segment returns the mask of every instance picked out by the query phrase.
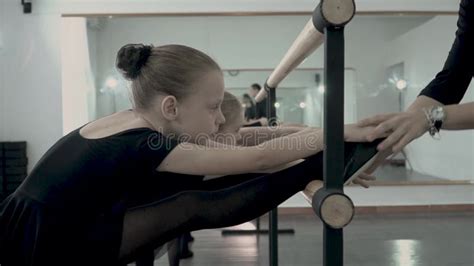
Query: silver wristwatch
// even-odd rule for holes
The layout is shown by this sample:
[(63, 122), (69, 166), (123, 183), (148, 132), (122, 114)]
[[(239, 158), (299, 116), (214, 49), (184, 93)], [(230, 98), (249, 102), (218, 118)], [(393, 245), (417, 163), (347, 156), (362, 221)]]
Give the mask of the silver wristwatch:
[(429, 133), (432, 137), (436, 137), (439, 133), (441, 129), (442, 125), (446, 118), (446, 114), (444, 108), (441, 106), (435, 106), (425, 110), (425, 114), (429, 123), (429, 127), (430, 126), (428, 131)]

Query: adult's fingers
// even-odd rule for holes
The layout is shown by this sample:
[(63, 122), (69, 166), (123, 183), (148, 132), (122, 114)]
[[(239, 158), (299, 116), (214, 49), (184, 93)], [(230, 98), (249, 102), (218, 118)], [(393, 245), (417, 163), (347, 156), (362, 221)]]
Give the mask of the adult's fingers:
[(358, 178), (356, 178), (352, 181), (355, 185), (356, 184), (360, 185), (365, 188), (369, 188), (369, 184), (363, 180)]
[(404, 137), (393, 146), (392, 150), (394, 153), (398, 153), (399, 152), (415, 138), (416, 138), (416, 134), (412, 132), (408, 132), (410, 133), (404, 135)]
[(371, 181), (376, 180), (376, 177), (372, 175), (366, 173), (362, 173), (357, 177), (364, 180)]
[(408, 130), (404, 127), (400, 126), (402, 127), (398, 127), (394, 132), (390, 133), (386, 139), (381, 143), (378, 145), (377, 149), (380, 150), (384, 150), (388, 148), (393, 146), (394, 144), (398, 143), (401, 138), (408, 133)]
[(380, 114), (367, 118), (361, 120), (356, 124), (361, 127), (372, 126), (376, 126), (385, 121), (397, 115), (397, 113), (387, 113), (383, 114)]
[(370, 175), (371, 174), (383, 163), (388, 156), (392, 154), (392, 150), (390, 149), (384, 149), (386, 150), (379, 151), (371, 165), (364, 171), (364, 174)]
[(387, 135), (387, 132), (389, 136), (393, 131), (394, 131), (400, 127), (402, 125), (403, 121), (401, 116), (395, 116), (381, 123), (377, 126), (374, 129), (367, 137), (368, 141), (372, 141), (376, 139), (381, 138)]

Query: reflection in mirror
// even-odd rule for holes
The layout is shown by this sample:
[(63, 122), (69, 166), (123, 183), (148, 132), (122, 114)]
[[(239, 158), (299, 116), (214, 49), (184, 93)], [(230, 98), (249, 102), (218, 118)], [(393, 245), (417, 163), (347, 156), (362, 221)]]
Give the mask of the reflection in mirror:
[[(214, 58), (223, 70), (226, 88), (240, 98), (253, 83), (263, 84), (307, 21), (307, 16), (244, 16), (126, 17), (68, 17), (62, 19), (62, 40), (64, 126), (65, 133), (91, 120), (131, 107), (127, 83), (115, 69), (115, 56), (120, 47), (128, 43), (141, 43), (158, 45), (174, 43), (183, 44), (202, 50)], [(372, 115), (405, 110), (442, 67), (454, 38), (457, 15), (357, 15), (345, 29), (345, 123), (352, 123)], [(473, 154), (462, 147), (472, 139), (471, 132), (443, 132), (443, 141), (434, 143), (427, 135), (415, 141), (406, 148), (403, 154), (394, 156), (380, 171), (385, 171), (382, 175), (375, 173), (383, 184), (418, 183), (461, 183), (471, 179)], [(277, 115), (280, 121), (322, 127), (323, 96), (326, 90), (324, 83), (324, 47), (321, 47), (285, 79), (277, 90)], [(460, 151), (450, 154), (449, 158), (437, 159), (433, 157), (437, 150), (454, 150)], [(473, 102), (474, 89), (470, 88), (465, 99)], [(432, 163), (440, 160), (447, 163)]]
[[(275, 105), (278, 121), (289, 124), (302, 124), (310, 126), (323, 127), (324, 82), (322, 69), (296, 69), (289, 74), (280, 84), (276, 91), (277, 99)], [(271, 73), (271, 70), (224, 70), (224, 77), (227, 90), (242, 99), (243, 94), (249, 94), (250, 86), (255, 83), (262, 85)], [(353, 84), (354, 86), (354, 70), (346, 70), (345, 73), (345, 119), (346, 123), (355, 123), (355, 98)]]

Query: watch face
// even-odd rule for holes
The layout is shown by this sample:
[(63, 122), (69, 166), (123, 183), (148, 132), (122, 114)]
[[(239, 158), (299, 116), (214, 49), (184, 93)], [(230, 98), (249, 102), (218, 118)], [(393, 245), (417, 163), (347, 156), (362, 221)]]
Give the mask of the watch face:
[(443, 108), (441, 107), (437, 107), (432, 110), (432, 117), (436, 120), (443, 120), (445, 115), (444, 112)]

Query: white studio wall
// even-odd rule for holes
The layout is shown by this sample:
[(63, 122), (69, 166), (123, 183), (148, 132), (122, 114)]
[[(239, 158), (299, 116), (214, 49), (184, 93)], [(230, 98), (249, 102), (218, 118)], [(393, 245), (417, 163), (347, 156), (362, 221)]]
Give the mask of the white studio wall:
[(37, 13), (30, 15), (24, 15), (18, 1), (12, 0), (1, 0), (0, 5), (0, 23), (3, 40), (0, 80), (1, 91), (0, 110), (1, 117), (0, 126), (3, 140), (11, 141), (26, 140), (28, 144), (29, 171), (50, 146), (62, 136), (61, 60), (60, 56), (61, 52), (60, 33), (61, 18), (59, 13)]
[[(6, 72), (6, 64), (0, 63), (0, 139), (6, 139), (6, 112), (5, 108), (6, 104), (5, 89), (4, 81), (3, 77)], [(0, 58), (0, 62), (6, 62), (5, 49), (5, 23), (3, 23), (4, 13), (5, 7), (5, 3), (1, 2), (0, 3)]]
[(63, 18), (61, 26), (62, 46), (61, 54), (62, 82), (62, 99), (63, 121), (63, 134), (66, 134), (83, 125), (90, 121), (95, 111), (96, 104), (95, 97), (96, 93), (90, 60), (91, 57), (89, 52), (88, 37), (85, 18)]

